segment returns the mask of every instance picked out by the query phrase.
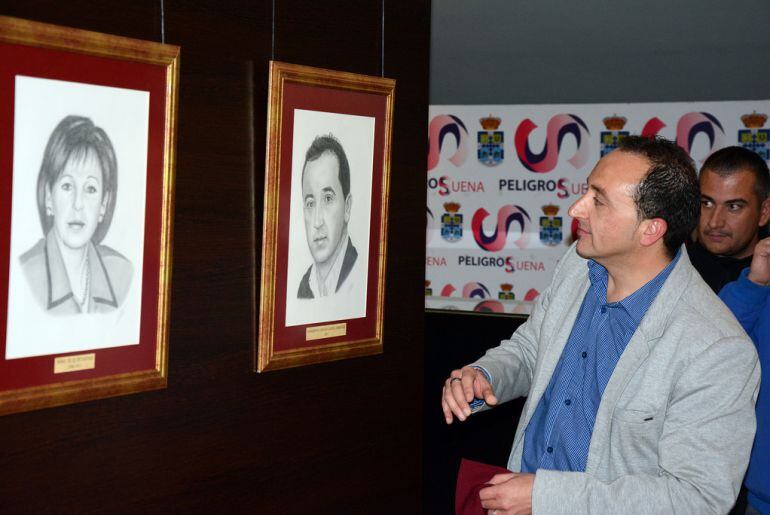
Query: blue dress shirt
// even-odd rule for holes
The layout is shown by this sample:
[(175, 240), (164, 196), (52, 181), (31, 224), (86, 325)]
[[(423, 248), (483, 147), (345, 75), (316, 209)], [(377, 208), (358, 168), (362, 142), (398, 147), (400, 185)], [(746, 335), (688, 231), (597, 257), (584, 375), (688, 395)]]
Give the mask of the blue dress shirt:
[(584, 471), (596, 415), (605, 388), (622, 353), (680, 256), (680, 250), (671, 263), (654, 278), (620, 302), (607, 303), (608, 272), (603, 266), (592, 260), (588, 262), (590, 288), (586, 294), (568, 340), (548, 385), (526, 429), (521, 467), (522, 472), (533, 473), (540, 468), (565, 471)]

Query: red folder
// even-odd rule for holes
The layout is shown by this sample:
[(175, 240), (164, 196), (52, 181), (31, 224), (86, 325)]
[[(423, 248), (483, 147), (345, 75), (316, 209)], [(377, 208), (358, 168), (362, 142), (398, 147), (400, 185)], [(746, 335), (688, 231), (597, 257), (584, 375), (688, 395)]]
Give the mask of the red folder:
[(488, 485), (488, 481), (495, 475), (503, 473), (510, 473), (510, 471), (502, 467), (487, 464), (465, 459), (462, 459), (458, 474), (456, 492), (455, 507), (456, 515), (484, 515), (485, 511), (481, 504), (479, 496), (479, 491)]

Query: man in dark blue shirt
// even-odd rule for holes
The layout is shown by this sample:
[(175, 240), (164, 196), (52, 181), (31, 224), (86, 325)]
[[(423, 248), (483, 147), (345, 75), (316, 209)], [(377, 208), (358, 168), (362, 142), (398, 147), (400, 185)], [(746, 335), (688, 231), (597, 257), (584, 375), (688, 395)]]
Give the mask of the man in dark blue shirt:
[(473, 364), (452, 372), (444, 385), (442, 404), (447, 424), (455, 417), (464, 421), (477, 407), (528, 395), (507, 467), (514, 473), (494, 476), (480, 494), (482, 505), (493, 513), (526, 513), (532, 509), (548, 513), (697, 513), (726, 512), (732, 506), (746, 466), (755, 428), (754, 405), (759, 376), (756, 354), (745, 333), (691, 265), (683, 244), (696, 225), (701, 205), (696, 174), (690, 156), (670, 141), (630, 136), (613, 152), (601, 159), (588, 178), (588, 192), (570, 208), (569, 214), (579, 222), (578, 240), (560, 261), (550, 287), (536, 300), (531, 317), (507, 340)]

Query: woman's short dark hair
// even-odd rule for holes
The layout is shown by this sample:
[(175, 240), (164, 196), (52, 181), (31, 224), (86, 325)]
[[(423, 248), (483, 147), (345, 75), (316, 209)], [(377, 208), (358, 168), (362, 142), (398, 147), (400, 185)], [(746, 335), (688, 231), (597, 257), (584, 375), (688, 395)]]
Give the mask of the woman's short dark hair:
[(53, 224), (53, 218), (46, 213), (46, 190), (50, 190), (68, 163), (73, 160), (81, 160), (90, 155), (94, 156), (100, 165), (102, 173), (102, 194), (110, 196), (102, 220), (98, 225), (92, 238), (95, 243), (99, 243), (107, 233), (114, 213), (118, 183), (117, 176), (117, 163), (114, 149), (110, 140), (104, 130), (98, 127), (88, 118), (80, 116), (70, 115), (60, 121), (51, 134), (45, 149), (37, 183), (37, 205), (43, 233), (47, 234)]
[(634, 199), (640, 220), (662, 218), (667, 224), (667, 230), (663, 238), (669, 256), (673, 257), (681, 246), (689, 237), (697, 225), (700, 214), (700, 195), (699, 184), (693, 161), (687, 153), (673, 142), (659, 137), (628, 136), (618, 146), (619, 151), (632, 153), (643, 157), (650, 163), (650, 167), (636, 189)]

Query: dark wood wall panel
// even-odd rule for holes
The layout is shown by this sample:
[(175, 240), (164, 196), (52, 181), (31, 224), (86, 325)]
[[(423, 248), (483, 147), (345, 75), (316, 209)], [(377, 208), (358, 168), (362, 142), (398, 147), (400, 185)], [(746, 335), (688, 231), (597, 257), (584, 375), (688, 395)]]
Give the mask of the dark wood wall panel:
[(1, 0), (0, 5), (0, 14), (43, 22), (141, 39), (161, 41), (161, 0), (139, 0), (128, 2), (121, 2), (114, 0), (95, 2), (91, 0), (74, 0), (63, 2), (58, 2), (51, 0)]
[[(305, 513), (416, 513), (420, 511), (422, 431), (423, 314), (425, 122), (427, 118), (429, 1), (417, 1), (396, 10), (380, 0), (321, 2), (279, 0), (273, 1), (163, 0), (135, 2), (31, 0), (27, 2), (0, 0), (0, 14), (158, 41), (165, 30), (166, 42), (182, 46), (177, 159), (173, 278), (170, 329), (169, 386), (164, 390), (9, 416), (0, 418), (0, 513), (196, 512)], [(383, 4), (386, 12), (384, 56), (386, 75), (397, 79), (391, 190), (390, 239), (383, 355), (260, 374), (252, 373), (253, 300), (259, 293), (259, 251), (261, 243), (268, 63), (271, 56), (284, 61), (377, 75), (381, 74)]]
[(346, 0), (342, 1), (294, 0), (275, 0), (275, 60), (380, 76), (382, 23), (382, 0)]

